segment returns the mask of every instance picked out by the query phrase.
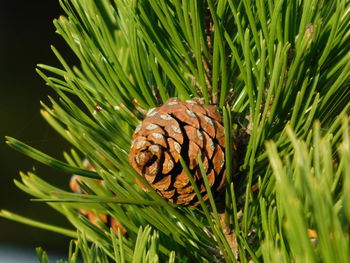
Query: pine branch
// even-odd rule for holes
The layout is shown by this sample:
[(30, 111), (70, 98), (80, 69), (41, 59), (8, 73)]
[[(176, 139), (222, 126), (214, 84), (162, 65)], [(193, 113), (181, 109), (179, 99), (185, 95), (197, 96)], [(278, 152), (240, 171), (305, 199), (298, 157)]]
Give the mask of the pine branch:
[[(61, 161), (12, 138), (6, 138), (10, 146), (36, 160), (67, 173), (79, 175), (79, 193), (67, 192), (48, 183), (31, 173), (21, 173), (21, 182), (15, 181), (16, 185), (39, 201), (45, 202), (68, 219), (77, 230), (76, 235), (67, 230), (20, 217), (5, 211), (1, 215), (21, 222), (77, 237), (76, 244), (71, 243), (68, 262), (77, 262), (79, 252), (84, 262), (107, 262), (111, 260), (122, 262), (315, 262), (319, 260), (327, 262), (348, 262), (349, 193), (350, 155), (349, 151), (350, 67), (350, 15), (350, 4), (349, 0), (327, 1), (306, 0), (300, 1), (201, 0), (197, 1), (175, 0), (60, 0), (65, 15), (54, 21), (57, 31), (67, 43), (79, 60), (79, 66), (70, 66), (59, 51), (52, 47), (53, 51), (62, 65), (60, 69), (45, 65), (38, 65), (37, 72), (58, 95), (58, 99), (49, 98), (48, 103), (42, 103), (42, 115), (55, 130), (71, 143), (74, 150), (64, 154), (65, 161)], [(182, 166), (191, 182), (200, 203), (198, 208), (184, 207), (166, 202), (130, 165), (128, 156), (133, 132), (149, 109), (162, 105), (170, 96), (184, 99), (199, 98), (207, 104), (212, 103), (218, 106), (223, 115), (225, 135), (226, 190), (221, 194), (225, 201), (219, 204), (213, 195), (201, 157), (198, 161), (209, 201), (205, 202), (184, 160)], [(127, 234), (115, 233), (103, 218), (112, 218), (124, 227)], [(43, 250), (37, 249), (41, 262), (47, 262), (47, 257)], [(84, 158), (90, 162), (90, 169), (84, 165)], [(148, 192), (144, 192), (135, 181), (141, 183)], [(96, 221), (89, 220), (89, 215), (95, 215)], [(309, 232), (318, 234), (310, 239)]]

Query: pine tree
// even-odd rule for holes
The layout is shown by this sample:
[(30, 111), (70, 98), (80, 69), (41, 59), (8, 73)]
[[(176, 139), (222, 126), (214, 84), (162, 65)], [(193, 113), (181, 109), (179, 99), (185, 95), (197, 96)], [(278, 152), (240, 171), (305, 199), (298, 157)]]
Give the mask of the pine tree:
[[(49, 103), (42, 104), (42, 116), (73, 148), (63, 154), (64, 160), (59, 160), (8, 136), (7, 142), (11, 147), (36, 160), (67, 173), (67, 185), (71, 184), (72, 192), (55, 187), (32, 173), (21, 173), (21, 181), (15, 180), (16, 185), (39, 201), (46, 203), (59, 213), (63, 214), (72, 225), (71, 230), (2, 210), (0, 216), (72, 237), (67, 262), (78, 262), (79, 257), (88, 262), (350, 262), (350, 138), (349, 123), (350, 95), (350, 0), (327, 1), (305, 0), (282, 1), (260, 0), (60, 0), (65, 15), (54, 21), (57, 31), (68, 44), (79, 60), (80, 65), (69, 65), (59, 51), (52, 47), (63, 68), (39, 65), (37, 72), (58, 95), (59, 99), (49, 98)], [(177, 122), (184, 138), (177, 158), (176, 170), (183, 173), (179, 182), (164, 166), (173, 168), (169, 158), (141, 150), (144, 162), (130, 165), (129, 155), (135, 129), (155, 108), (159, 110), (171, 97), (184, 103), (195, 101), (198, 107), (217, 107), (219, 116), (212, 126), (198, 126), (197, 131), (207, 136), (200, 150), (195, 151), (192, 145), (199, 137), (189, 132), (189, 121), (182, 119), (181, 107), (175, 107), (178, 113), (168, 112)], [(163, 170), (157, 170), (157, 179), (149, 179), (152, 164), (163, 165)], [(223, 161), (219, 169), (213, 156), (221, 150)], [(212, 156), (205, 147), (210, 140), (217, 144)], [(41, 262), (47, 262), (47, 254), (39, 247), (37, 251)], [(180, 203), (181, 196), (189, 190), (193, 199)], [(173, 187), (175, 181), (184, 184), (187, 189)], [(216, 187), (221, 175), (224, 179), (224, 186)], [(208, 130), (215, 126), (216, 132), (210, 138)], [(200, 113), (193, 108), (194, 116), (200, 121)], [(217, 135), (220, 130), (222, 126), (222, 145)], [(169, 137), (168, 123), (162, 129)]]

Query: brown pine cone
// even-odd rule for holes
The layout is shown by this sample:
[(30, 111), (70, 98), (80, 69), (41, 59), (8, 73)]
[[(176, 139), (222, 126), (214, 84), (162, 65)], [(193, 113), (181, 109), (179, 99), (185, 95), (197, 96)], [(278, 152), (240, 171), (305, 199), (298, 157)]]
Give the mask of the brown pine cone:
[[(208, 198), (197, 160), (198, 155), (200, 155), (210, 184), (214, 194), (219, 192), (223, 188), (225, 180), (224, 176), (225, 172), (225, 140), (223, 123), (222, 118), (218, 111), (216, 106), (202, 104), (197, 100), (193, 100), (181, 101), (176, 98), (171, 98), (163, 105), (157, 108), (152, 109), (148, 112), (146, 117), (136, 129), (132, 138), (132, 142), (129, 157), (130, 163), (135, 170), (146, 179), (149, 184), (164, 198), (173, 203), (185, 205), (198, 205), (199, 203), (193, 188), (188, 178), (179, 161), (180, 155), (184, 159), (204, 199)], [(138, 182), (145, 191), (147, 189)]]
[[(98, 214), (91, 211), (80, 209), (79, 211), (80, 213), (88, 218), (90, 222), (97, 226), (99, 221), (112, 228), (115, 234), (119, 234), (117, 233), (121, 230), (123, 235), (126, 235), (127, 231), (117, 220), (109, 215), (104, 214), (102, 213), (98, 213)], [(71, 190), (76, 193), (83, 194), (81, 193), (86, 193), (80, 186), (78, 182), (83, 182), (83, 178), (82, 177), (77, 175), (73, 175), (71, 178), (69, 185)], [(87, 159), (85, 159), (83, 163), (84, 167), (89, 170), (91, 171), (95, 171), (94, 167), (93, 167)], [(97, 180), (100, 185), (103, 186), (103, 181), (101, 180)]]

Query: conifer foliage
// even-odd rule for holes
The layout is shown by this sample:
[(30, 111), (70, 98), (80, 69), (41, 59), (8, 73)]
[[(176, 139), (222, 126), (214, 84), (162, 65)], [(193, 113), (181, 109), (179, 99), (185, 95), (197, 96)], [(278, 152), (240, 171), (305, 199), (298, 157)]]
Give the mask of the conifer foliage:
[[(67, 173), (67, 186), (73, 173), (79, 177), (75, 192), (58, 188), (33, 173), (21, 173), (21, 179), (14, 181), (19, 188), (65, 216), (72, 226), (68, 229), (41, 222), (2, 210), (0, 216), (69, 236), (72, 240), (67, 261), (77, 263), (79, 258), (86, 262), (310, 262), (350, 262), (350, 139), (349, 120), (350, 96), (350, 0), (275, 0), (60, 0), (64, 15), (54, 21), (58, 34), (62, 36), (79, 60), (79, 65), (69, 65), (64, 58), (64, 51), (52, 48), (63, 67), (57, 68), (39, 64), (37, 72), (58, 95), (58, 99), (49, 98), (42, 106), (42, 115), (55, 130), (72, 145), (72, 149), (64, 153), (62, 158), (55, 158), (11, 137), (6, 140), (10, 146), (38, 161)], [(224, 151), (220, 168), (224, 167), (224, 186), (219, 195), (212, 186), (214, 178), (208, 171), (217, 169), (212, 158), (204, 159), (210, 150), (188, 151), (187, 158), (178, 157), (177, 169), (183, 171), (181, 182), (185, 181), (197, 206), (185, 206), (178, 202), (168, 202), (164, 191), (152, 186), (142, 172), (135, 171), (129, 161), (130, 148), (136, 127), (145, 119), (147, 111), (161, 106), (171, 98), (183, 101), (200, 100), (203, 105), (210, 105), (218, 109), (222, 124), (223, 139), (214, 139)], [(179, 130), (187, 136), (180, 146), (186, 149), (198, 147), (198, 137), (186, 130), (185, 121), (179, 121)], [(47, 262), (47, 254), (39, 247), (37, 251), (41, 262)], [(156, 160), (151, 156), (141, 169), (149, 168)], [(170, 156), (159, 159), (171, 166)], [(170, 175), (166, 186), (177, 183)], [(203, 127), (198, 130), (205, 137), (207, 133)], [(163, 166), (162, 174), (168, 174), (167, 166)], [(89, 161), (91, 168), (83, 164)]]

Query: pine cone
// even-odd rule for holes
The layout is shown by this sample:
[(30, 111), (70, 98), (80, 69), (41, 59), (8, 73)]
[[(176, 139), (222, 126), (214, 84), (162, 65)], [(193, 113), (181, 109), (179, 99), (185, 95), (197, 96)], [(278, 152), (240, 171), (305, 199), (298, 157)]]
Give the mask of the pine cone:
[[(179, 161), (180, 155), (184, 159), (205, 201), (208, 198), (197, 159), (200, 154), (210, 184), (214, 194), (220, 191), (224, 187), (225, 161), (225, 157), (224, 153), (225, 143), (224, 128), (222, 122), (222, 118), (218, 111), (216, 106), (202, 104), (197, 100), (180, 101), (177, 97), (168, 100), (165, 104), (157, 108), (152, 109), (148, 112), (146, 117), (136, 129), (132, 138), (132, 143), (129, 156), (130, 163), (135, 170), (146, 179), (147, 182), (164, 198), (171, 202), (178, 204), (195, 206), (199, 203), (193, 188), (188, 178)], [(138, 182), (145, 190), (146, 188)]]
[[(91, 211), (80, 209), (79, 212), (90, 220), (90, 222), (97, 226), (99, 226), (98, 221), (99, 223), (99, 221), (112, 228), (115, 234), (119, 234), (117, 233), (121, 230), (123, 235), (126, 235), (127, 231), (117, 220), (109, 215), (104, 214), (102, 213), (98, 213), (98, 214)], [(86, 192), (80, 187), (79, 182), (82, 183), (84, 179), (80, 176), (74, 174), (71, 178), (69, 185), (71, 190), (76, 193), (82, 194)], [(95, 171), (94, 167), (93, 167), (87, 159), (85, 159), (83, 163), (84, 167), (91, 171)], [(103, 181), (101, 180), (97, 180), (99, 184), (103, 187)]]

